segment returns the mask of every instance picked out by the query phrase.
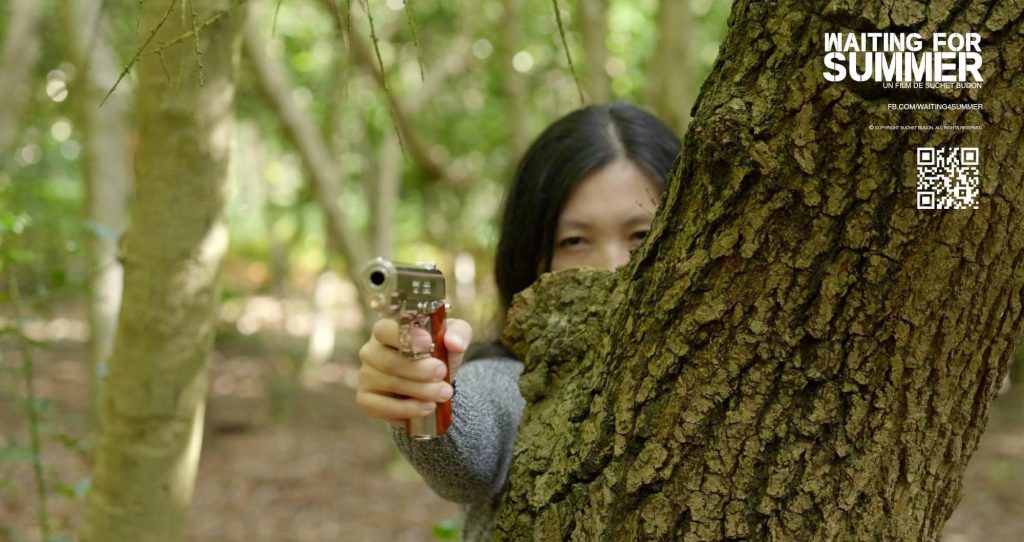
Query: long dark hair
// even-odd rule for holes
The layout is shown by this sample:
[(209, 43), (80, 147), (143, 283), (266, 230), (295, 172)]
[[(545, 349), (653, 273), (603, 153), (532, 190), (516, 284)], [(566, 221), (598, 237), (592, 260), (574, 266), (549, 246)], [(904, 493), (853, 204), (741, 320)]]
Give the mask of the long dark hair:
[[(568, 114), (550, 125), (531, 145), (519, 162), (511, 185), (506, 195), (495, 262), (495, 276), (500, 295), (502, 315), (507, 310), (514, 295), (531, 285), (539, 275), (539, 268), (550, 269), (554, 239), (558, 218), (572, 189), (581, 179), (618, 159), (626, 159), (640, 167), (660, 188), (664, 189), (681, 146), (678, 136), (655, 116), (633, 105), (622, 103), (587, 106)], [(467, 359), (511, 355), (496, 341), (481, 344), (467, 353)]]

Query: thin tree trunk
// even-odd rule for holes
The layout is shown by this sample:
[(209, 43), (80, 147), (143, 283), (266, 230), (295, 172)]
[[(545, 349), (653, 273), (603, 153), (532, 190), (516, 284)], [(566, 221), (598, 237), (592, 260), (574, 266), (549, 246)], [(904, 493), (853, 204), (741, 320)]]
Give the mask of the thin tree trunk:
[(298, 371), (299, 380), (303, 385), (312, 386), (316, 384), (316, 377), (320, 375), (323, 368), (333, 353), (336, 341), (336, 323), (334, 318), (341, 281), (340, 277), (329, 269), (324, 269), (320, 274), (316, 282), (312, 298), (313, 312), (313, 320), (312, 329), (307, 342), (306, 355)]
[(245, 13), (231, 2), (194, 2), (198, 14), (194, 21), (190, 9), (168, 13), (169, 2), (143, 3), (143, 27), (149, 31), (165, 20), (153, 43), (166, 43), (221, 14), (218, 20), (201, 30), (201, 87), (199, 61), (192, 38), (166, 48), (162, 56), (143, 54), (138, 65), (137, 123), (139, 134), (136, 175), (137, 185), (124, 246), (124, 295), (103, 409), (103, 417), (86, 516), (80, 533), (82, 542), (165, 542), (181, 540), (200, 453), (207, 379), (208, 356), (214, 335), (222, 259), (228, 243), (223, 213), (227, 187), (227, 170), (233, 139), (233, 110), (239, 30)]
[(123, 233), (127, 218), (127, 201), (132, 182), (129, 130), (125, 118), (130, 105), (127, 91), (122, 86), (112, 94), (101, 109), (99, 104), (116, 81), (120, 70), (117, 57), (106, 38), (107, 25), (98, 20), (101, 16), (102, 0), (67, 0), (65, 25), (71, 54), (78, 74), (72, 86), (83, 137), (82, 169), (86, 187), (87, 217), (91, 232), (88, 245), (90, 266), (89, 301), (90, 344), (89, 351), (90, 383), (90, 407), (95, 423), (99, 423), (103, 379), (108, 371), (121, 299), (123, 268), (117, 257), (118, 241)]
[[(581, 20), (580, 29), (583, 41), (586, 65), (585, 72), (585, 87), (591, 103), (605, 103), (611, 99), (610, 80), (605, 70), (605, 66), (608, 59), (608, 52), (605, 42), (608, 31), (608, 0), (579, 0), (579, 11)], [(677, 0), (669, 0), (675, 3), (683, 5), (688, 3)]]
[[(527, 365), (519, 385), (528, 402), (496, 527), (497, 540), (792, 541), (935, 541), (959, 498), (962, 474), (988, 419), (989, 408), (1015, 349), (1024, 339), (1024, 119), (1019, 93), (1024, 77), (1019, 68), (1024, 5), (991, 10), (983, 0), (936, 7), (925, 15), (888, 7), (882, 0), (832, 5), (824, 17), (796, 1), (769, 2), (736, 1), (719, 61), (705, 85), (676, 175), (668, 188), (647, 242), (619, 273), (580, 270), (546, 275), (513, 306), (503, 339)], [(929, 34), (940, 28), (979, 29), (986, 55), (984, 88), (928, 94), (929, 100), (984, 102), (986, 113), (941, 112), (927, 117), (934, 124), (985, 124), (983, 131), (919, 131), (897, 134), (868, 126), (918, 123), (918, 114), (893, 111), (855, 82), (827, 83), (821, 75), (822, 37), (854, 20), (862, 32), (890, 28)], [(928, 211), (915, 209), (916, 147), (979, 147), (981, 194), (977, 210)]]
[(527, 128), (525, 123), (527, 107), (527, 91), (525, 78), (514, 69), (512, 61), (520, 46), (522, 31), (521, 1), (517, 0), (503, 0), (504, 12), (500, 43), (498, 49), (500, 60), (503, 64), (503, 78), (507, 102), (506, 109), (509, 128), (509, 146), (511, 154), (515, 161), (526, 152), (528, 142)]
[(698, 86), (692, 79), (690, 34), (691, 23), (690, 3), (677, 0), (661, 0), (657, 16), (658, 36), (656, 48), (648, 70), (647, 102), (655, 114), (679, 134), (685, 133), (690, 117), (690, 112), (694, 98), (694, 90)]
[(374, 207), (374, 251), (376, 255), (390, 258), (394, 250), (395, 209), (399, 199), (401, 183), (401, 151), (397, 137), (392, 134), (386, 137), (379, 151), (378, 161), (379, 165), (378, 171), (379, 175), (376, 185)]
[(30, 79), (38, 57), (40, 41), (38, 34), (38, 27), (42, 17), (43, 2), (36, 0), (10, 0), (10, 14), (4, 40), (0, 52), (0, 96), (4, 96), (4, 104), (0, 111), (0, 157), (5, 156), (10, 148), (16, 141), (19, 131), (22, 113), (32, 93)]

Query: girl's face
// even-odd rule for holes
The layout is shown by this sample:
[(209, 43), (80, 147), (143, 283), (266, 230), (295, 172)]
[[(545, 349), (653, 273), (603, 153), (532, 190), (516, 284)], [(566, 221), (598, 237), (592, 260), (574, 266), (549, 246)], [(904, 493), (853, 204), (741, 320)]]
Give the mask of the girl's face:
[(661, 189), (632, 161), (619, 159), (588, 175), (574, 186), (558, 219), (552, 255), (551, 271), (580, 267), (586, 267), (613, 270), (628, 262), (631, 250), (641, 244), (649, 229), (655, 213)]

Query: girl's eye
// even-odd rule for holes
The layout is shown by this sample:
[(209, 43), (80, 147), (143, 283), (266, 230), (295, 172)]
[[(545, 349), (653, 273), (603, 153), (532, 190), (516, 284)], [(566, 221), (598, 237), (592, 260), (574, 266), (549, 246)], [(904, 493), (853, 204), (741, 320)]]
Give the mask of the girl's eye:
[(579, 236), (575, 236), (562, 239), (564, 240), (559, 241), (558, 246), (564, 248), (568, 248), (578, 246), (584, 244), (584, 239)]
[(638, 241), (643, 241), (646, 237), (649, 231), (650, 230), (642, 230), (634, 232), (631, 236), (631, 240)]

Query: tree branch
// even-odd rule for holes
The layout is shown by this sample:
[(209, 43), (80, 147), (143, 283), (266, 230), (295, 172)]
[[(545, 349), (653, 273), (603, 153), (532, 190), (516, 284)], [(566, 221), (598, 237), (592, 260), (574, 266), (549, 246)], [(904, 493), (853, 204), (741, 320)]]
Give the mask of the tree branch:
[(252, 63), (260, 91), (276, 110), (286, 133), (298, 151), (310, 174), (314, 194), (326, 217), (329, 231), (349, 264), (349, 273), (354, 276), (360, 263), (368, 259), (369, 249), (362, 240), (350, 229), (342, 208), (338, 204), (337, 188), (341, 176), (332, 160), (325, 144), (320, 137), (311, 119), (292, 101), (290, 89), (291, 84), (285, 71), (267, 59), (263, 49), (263, 41), (254, 25), (250, 21), (244, 28), (244, 51)]
[(431, 150), (439, 146), (430, 146), (417, 134), (412, 123), (409, 105), (401, 102), (387, 86), (383, 75), (379, 70), (369, 46), (361, 36), (354, 32), (349, 33), (341, 14), (334, 3), (329, 0), (320, 0), (331, 15), (335, 25), (339, 41), (344, 43), (346, 36), (352, 56), (358, 65), (370, 75), (388, 100), (401, 137), (414, 160), (432, 177), (454, 187), (465, 186), (472, 182), (470, 177), (454, 173), (441, 162), (433, 157)]

